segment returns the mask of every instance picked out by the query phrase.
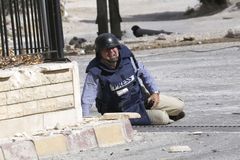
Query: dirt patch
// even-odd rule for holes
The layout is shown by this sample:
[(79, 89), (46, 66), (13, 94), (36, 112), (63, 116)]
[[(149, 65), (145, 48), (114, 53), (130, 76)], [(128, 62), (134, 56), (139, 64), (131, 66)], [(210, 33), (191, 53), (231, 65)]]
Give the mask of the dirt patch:
[(158, 40), (151, 42), (147, 43), (149, 44), (143, 43), (138, 43), (138, 46), (133, 47), (130, 49), (135, 50), (144, 50), (149, 49), (162, 48), (173, 47), (184, 46), (191, 45), (206, 44), (213, 43), (230, 42), (236, 42), (240, 41), (240, 38), (212, 38), (214, 39), (200, 40), (202, 41), (197, 40), (189, 41), (180, 41), (176, 42), (164, 43), (163, 42)]
[[(143, 50), (154, 49), (158, 48), (177, 47), (182, 46), (197, 45), (213, 43), (232, 42), (240, 42), (240, 38), (229, 38), (223, 37), (225, 38), (217, 38), (198, 40), (194, 40), (194, 39), (190, 41), (186, 40), (176, 41), (169, 41), (155, 40), (145, 41), (141, 40), (137, 41), (131, 41), (121, 42), (127, 45), (130, 49), (134, 51)], [(66, 50), (65, 53), (66, 55), (71, 56), (80, 55), (83, 50), (84, 50), (84, 54), (95, 54), (94, 45), (95, 44), (89, 44), (84, 46), (83, 46), (81, 50), (77, 49)]]

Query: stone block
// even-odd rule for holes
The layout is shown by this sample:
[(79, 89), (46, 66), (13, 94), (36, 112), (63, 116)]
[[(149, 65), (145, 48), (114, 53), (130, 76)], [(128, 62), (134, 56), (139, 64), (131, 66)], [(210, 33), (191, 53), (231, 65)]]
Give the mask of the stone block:
[(34, 115), (17, 118), (12, 119), (2, 120), (0, 122), (0, 138), (5, 137), (12, 136), (17, 133), (21, 133), (23, 132), (30, 133), (36, 131), (44, 129), (43, 128), (43, 115), (39, 114), (35, 115)]
[[(7, 100), (6, 96), (6, 92), (0, 92), (0, 106), (8, 104), (7, 103), (7, 101), (6, 98)], [(0, 81), (0, 83), (1, 83), (1, 82)]]
[(19, 90), (14, 90), (6, 92), (7, 104), (13, 104), (21, 102), (22, 96), (21, 98), (22, 95)]
[(34, 145), (32, 141), (28, 140), (29, 141), (17, 141), (12, 143), (4, 144), (2, 146), (2, 150), (5, 160), (38, 160), (38, 156)]
[(73, 79), (73, 77), (72, 68), (70, 68), (65, 72), (61, 72), (56, 74), (56, 78), (55, 81), (58, 80), (57, 83), (64, 82), (72, 81)]
[(38, 106), (36, 101), (30, 101), (32, 102), (27, 102), (23, 104), (23, 114), (25, 115), (29, 115), (39, 113)]
[(61, 71), (68, 70), (73, 67), (73, 64), (71, 63), (44, 63), (46, 64), (41, 64), (37, 66), (40, 68), (41, 72), (45, 73), (57, 71)]
[(184, 146), (180, 145), (175, 145), (177, 146), (171, 146), (167, 149), (166, 149), (169, 153), (184, 152), (191, 152), (192, 150), (189, 146), (183, 145)]
[(55, 110), (59, 110), (63, 109), (72, 108), (74, 107), (74, 99), (73, 95), (69, 95), (67, 96), (58, 97), (54, 100), (56, 101), (56, 105), (54, 109)]
[(37, 101), (38, 109), (39, 112), (45, 113), (45, 112), (61, 110), (65, 109), (69, 109), (74, 107), (74, 99), (73, 95), (66, 95), (68, 96), (64, 96), (53, 98), (51, 98), (40, 100)]
[(72, 77), (73, 77), (71, 70), (67, 68), (68, 69), (62, 69), (51, 71), (43, 71), (44, 75), (48, 80), (51, 83), (59, 83), (63, 82), (72, 81)]
[(51, 83), (47, 77), (46, 77), (44, 73), (40, 73), (41, 76), (39, 78), (41, 82), (42, 85), (40, 86), (44, 85), (48, 85), (51, 84)]
[(50, 98), (52, 99), (47, 99), (39, 100), (37, 101), (38, 111), (41, 112), (47, 112), (55, 110), (53, 109), (56, 108), (55, 98)]
[(54, 84), (46, 86), (47, 92), (48, 90), (47, 94), (47, 97), (51, 98), (52, 97), (60, 96), (64, 95), (73, 94), (73, 83), (71, 82), (66, 82), (62, 83)]
[[(41, 75), (37, 66), (24, 66), (26, 67), (19, 68), (18, 73), (19, 71), (19, 77), (21, 77), (20, 81), (21, 87), (22, 88), (28, 88), (42, 85), (41, 76)], [(18, 78), (17, 76), (16, 78)]]
[(44, 115), (44, 119), (43, 121), (45, 130), (46, 129), (50, 129), (54, 128), (57, 124), (66, 125), (73, 125), (77, 123), (76, 112), (76, 110), (74, 109), (68, 109), (70, 110), (65, 110), (53, 112), (46, 113), (42, 114)]
[(1, 70), (0, 73), (0, 80), (8, 79), (12, 76), (14, 72), (13, 73), (12, 69), (3, 69), (5, 70)]
[[(0, 92), (5, 91), (9, 91), (10, 90), (10, 86), (9, 79), (0, 79)], [(0, 72), (1, 72), (1, 71), (0, 70)]]
[(42, 85), (43, 86), (34, 87), (32, 90), (32, 96), (33, 100), (38, 100), (47, 98), (47, 91), (46, 86)]
[(127, 119), (132, 118), (141, 118), (141, 115), (139, 113), (133, 112), (121, 112), (119, 113), (105, 113), (102, 117), (101, 115), (100, 119), (109, 120), (120, 119), (124, 119), (129, 118)]
[(65, 136), (61, 135), (52, 135), (54, 136), (42, 137), (34, 138), (34, 142), (38, 156), (42, 157), (45, 156), (49, 156), (59, 154), (67, 153), (67, 140)]
[(67, 136), (68, 144), (68, 150), (71, 152), (78, 152), (82, 150), (85, 150), (93, 148), (98, 147), (94, 130), (92, 127), (87, 127), (89, 128), (84, 128), (78, 131), (75, 131), (71, 134)]
[(126, 141), (126, 136), (123, 130), (123, 125), (120, 123), (114, 122), (112, 123), (105, 123), (95, 126), (94, 129), (96, 136), (96, 137), (99, 147), (107, 147), (119, 144), (124, 144)]
[(12, 76), (14, 72), (10, 71), (12, 70), (6, 69), (4, 70), (0, 70), (0, 92), (5, 91), (9, 91), (10, 89), (10, 84), (9, 80), (11, 76)]
[(22, 103), (17, 104), (9, 105), (7, 106), (8, 114), (8, 118), (13, 118), (20, 117), (24, 115), (24, 111), (23, 108), (24, 108)]
[[(12, 104), (25, 102), (32, 101), (32, 100), (42, 98), (46, 98), (46, 89), (44, 90), (45, 87), (43, 87), (44, 92), (43, 94), (43, 91), (40, 91), (40, 89), (38, 89), (42, 87), (34, 88), (36, 87), (33, 88), (24, 88), (20, 89), (7, 92), (6, 91), (7, 99), (7, 104)], [(44, 94), (44, 96), (42, 95)]]
[(8, 114), (7, 107), (5, 106), (0, 106), (0, 120), (8, 118)]
[(10, 85), (10, 89), (12, 90), (23, 89), (21, 88), (31, 87), (39, 85), (41, 85), (41, 81), (39, 79), (38, 72), (35, 67), (23, 66), (25, 67), (19, 67), (12, 69), (14, 70), (14, 74), (10, 77), (9, 81)]
[(19, 102), (18, 100), (18, 104), (20, 102), (26, 102), (34, 100), (33, 99), (34, 88), (22, 88), (24, 89), (20, 89), (19, 92), (21, 98)]

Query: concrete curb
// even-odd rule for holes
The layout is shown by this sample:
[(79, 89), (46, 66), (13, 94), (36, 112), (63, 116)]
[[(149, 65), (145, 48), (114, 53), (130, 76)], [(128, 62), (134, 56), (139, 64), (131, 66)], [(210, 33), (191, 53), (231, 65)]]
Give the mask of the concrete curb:
[(108, 120), (101, 120), (97, 118), (93, 118), (91, 119), (86, 119), (82, 123), (75, 126), (67, 127), (60, 129), (50, 130), (41, 132), (37, 134), (30, 136), (26, 135), (21, 136), (19, 135), (10, 139), (0, 141), (0, 160), (37, 160), (44, 157), (50, 157), (58, 154), (77, 153), (81, 151), (90, 149), (98, 147), (108, 147), (120, 144), (128, 143), (133, 139), (134, 131), (129, 120), (128, 119)]

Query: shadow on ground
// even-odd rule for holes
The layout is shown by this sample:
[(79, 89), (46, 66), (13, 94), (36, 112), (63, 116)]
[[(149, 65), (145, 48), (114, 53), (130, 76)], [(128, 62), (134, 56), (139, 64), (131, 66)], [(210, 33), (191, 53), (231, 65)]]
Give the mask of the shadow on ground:
[[(173, 11), (169, 12), (159, 12), (147, 14), (133, 15), (122, 17), (122, 21), (125, 22), (129, 22), (148, 21), (164, 21), (179, 20), (193, 18), (199, 17), (210, 16), (218, 13), (222, 11), (228, 7), (227, 5), (222, 6), (212, 5), (203, 5), (205, 6), (201, 6), (198, 8), (188, 8), (186, 11), (178, 12)], [(96, 21), (94, 20), (88, 20), (84, 19), (86, 20), (82, 20), (79, 22), (92, 23), (96, 23)]]

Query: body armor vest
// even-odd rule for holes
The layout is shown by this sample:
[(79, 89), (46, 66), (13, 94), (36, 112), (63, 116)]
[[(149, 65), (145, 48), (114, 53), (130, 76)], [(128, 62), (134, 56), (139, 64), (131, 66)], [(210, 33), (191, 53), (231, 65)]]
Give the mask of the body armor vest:
[(132, 124), (151, 124), (145, 108), (144, 103), (146, 97), (144, 97), (142, 91), (141, 86), (138, 79), (138, 72), (136, 71), (136, 67), (132, 63), (131, 57), (134, 58), (132, 53), (126, 46), (120, 46), (119, 53), (120, 57), (118, 67), (114, 70), (108, 69), (107, 67), (100, 63), (98, 59), (93, 59), (89, 64), (87, 68), (87, 72), (91, 72), (93, 75), (98, 77), (101, 88), (100, 94), (97, 95), (96, 104), (98, 111), (102, 114), (109, 112), (136, 112), (141, 115), (141, 119), (132, 119), (130, 120)]

